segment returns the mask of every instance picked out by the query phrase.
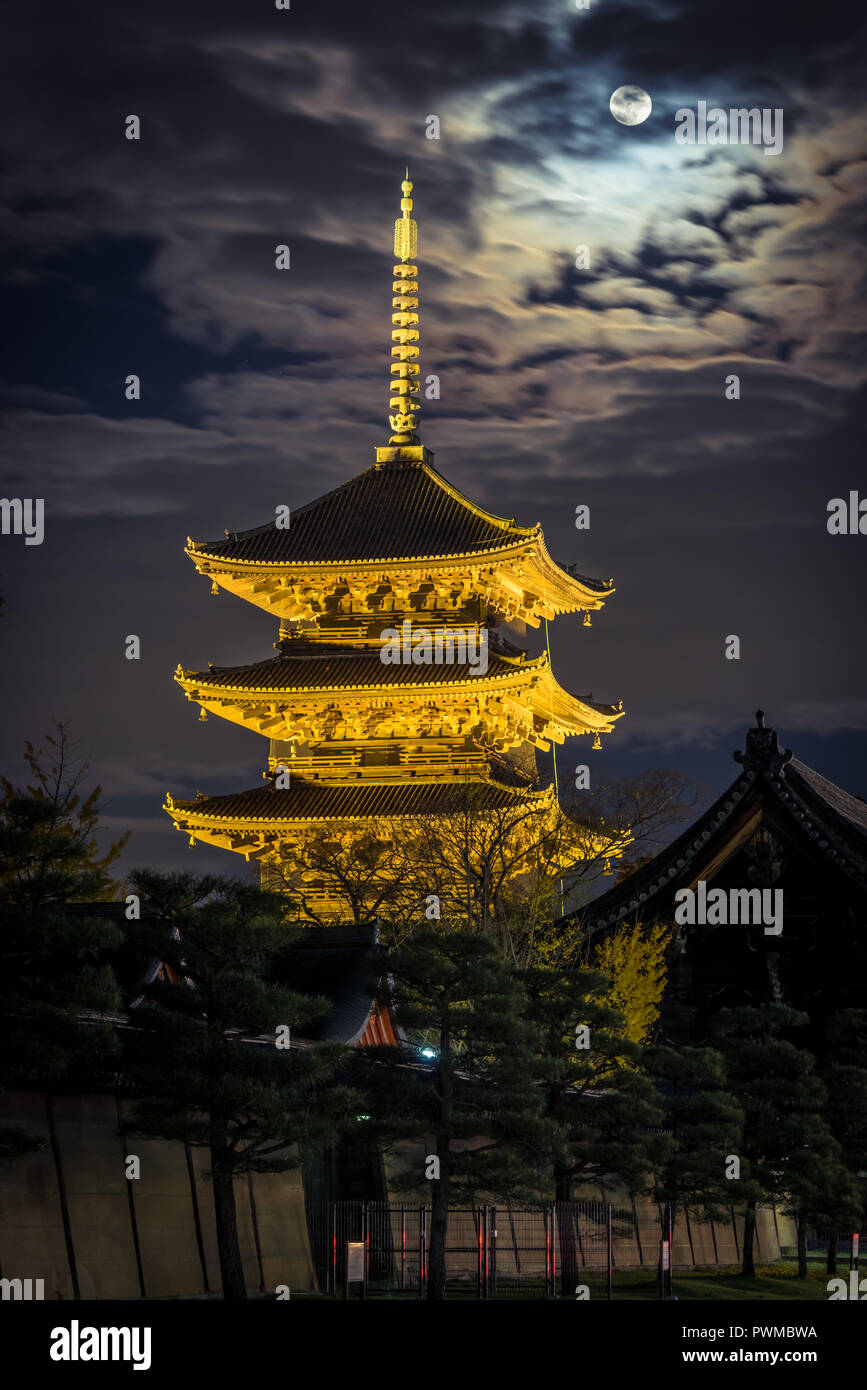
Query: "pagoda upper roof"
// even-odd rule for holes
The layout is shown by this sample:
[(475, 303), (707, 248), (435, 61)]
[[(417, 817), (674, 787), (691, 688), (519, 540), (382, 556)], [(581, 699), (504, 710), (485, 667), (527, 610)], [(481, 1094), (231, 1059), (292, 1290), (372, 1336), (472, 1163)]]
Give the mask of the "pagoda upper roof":
[(747, 731), (746, 751), (733, 754), (744, 770), (694, 824), (646, 864), (570, 916), (579, 919), (588, 931), (605, 930), (637, 915), (650, 922), (657, 910), (667, 911), (668, 899), (675, 889), (686, 886), (702, 874), (705, 865), (718, 859), (744, 817), (744, 806), (762, 794), (776, 806), (778, 818), (790, 823), (794, 831), (816, 845), (827, 860), (862, 888), (867, 888), (867, 804), (829, 781), (779, 745), (775, 730), (765, 727), (763, 711), (757, 711), (757, 726)]
[(273, 521), (248, 531), (229, 533), (226, 539), (194, 545), (195, 553), (242, 562), (295, 564), (380, 561), (412, 557), (438, 557), (481, 554), (532, 538), (540, 528), (520, 528), (512, 521), (499, 518), (470, 501), (442, 477), (429, 462), (400, 460), (389, 463), (376, 463), (342, 485), (292, 512), (289, 527), (280, 530)]
[[(479, 556), (542, 539), (541, 526), (519, 527), (514, 520), (501, 519), (465, 497), (425, 459), (375, 463), (344, 484), (292, 512), (288, 528), (278, 528), (273, 521), (247, 531), (227, 533), (225, 540), (189, 543), (188, 552), (197, 559), (208, 557), (236, 564), (303, 566), (314, 564), (366, 564), (411, 559), (439, 559)], [(600, 593), (609, 592), (611, 584), (578, 575), (568, 568), (572, 577)]]

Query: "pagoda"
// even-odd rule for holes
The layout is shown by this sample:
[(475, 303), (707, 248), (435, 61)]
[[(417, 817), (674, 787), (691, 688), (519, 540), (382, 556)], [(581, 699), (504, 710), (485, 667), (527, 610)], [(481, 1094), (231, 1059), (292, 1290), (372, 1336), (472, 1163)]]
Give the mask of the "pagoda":
[(506, 635), (565, 613), (583, 612), (585, 625), (615, 589), (551, 560), (539, 525), (524, 528), (471, 502), (441, 476), (417, 434), (420, 405), (417, 232), (407, 171), (394, 240), (390, 437), (371, 465), (347, 482), (290, 514), (216, 541), (188, 542), (187, 553), (217, 594), (221, 588), (274, 615), (280, 624), (275, 656), (252, 664), (175, 672), (181, 689), (201, 710), (235, 722), (270, 740), (265, 786), (164, 804), (176, 827), (191, 838), (258, 860), (264, 885), (274, 880), (268, 869), (322, 829), (345, 845), (380, 822), (445, 814), (469, 780), (480, 811), (530, 803), (550, 810), (555, 790), (540, 787), (534, 753), (576, 735), (593, 735), (595, 748), (624, 711), (616, 706), (570, 695), (555, 679), (547, 651), (532, 659)]

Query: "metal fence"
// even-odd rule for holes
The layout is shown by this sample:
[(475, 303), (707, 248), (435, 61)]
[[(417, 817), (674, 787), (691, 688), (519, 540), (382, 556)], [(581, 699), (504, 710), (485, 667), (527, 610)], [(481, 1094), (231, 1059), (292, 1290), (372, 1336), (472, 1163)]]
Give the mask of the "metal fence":
[[(637, 1280), (657, 1281), (662, 1224), (653, 1207), (641, 1213), (600, 1201), (581, 1201), (536, 1208), (486, 1205), (450, 1209), (446, 1251), (447, 1291), (455, 1297), (536, 1296), (576, 1296), (576, 1288), (583, 1285), (592, 1299), (614, 1297), (614, 1271), (632, 1269)], [(430, 1208), (415, 1202), (334, 1201), (311, 1204), (308, 1211), (312, 1251), (321, 1290), (337, 1296), (425, 1297), (430, 1227)]]

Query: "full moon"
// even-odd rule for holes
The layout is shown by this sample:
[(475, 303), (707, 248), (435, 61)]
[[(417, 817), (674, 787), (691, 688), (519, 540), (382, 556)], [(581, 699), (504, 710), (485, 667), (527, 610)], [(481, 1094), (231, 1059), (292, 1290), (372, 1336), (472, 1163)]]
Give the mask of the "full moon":
[(652, 102), (648, 93), (640, 87), (629, 85), (619, 87), (613, 92), (609, 103), (611, 113), (619, 123), (630, 126), (639, 124), (645, 121), (652, 111)]

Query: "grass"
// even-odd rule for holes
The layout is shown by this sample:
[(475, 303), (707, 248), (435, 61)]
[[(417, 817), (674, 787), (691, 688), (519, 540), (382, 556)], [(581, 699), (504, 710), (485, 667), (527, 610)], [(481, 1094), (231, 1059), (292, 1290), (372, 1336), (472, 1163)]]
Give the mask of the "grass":
[[(745, 1278), (736, 1266), (711, 1270), (691, 1271), (680, 1274), (675, 1270), (673, 1282), (674, 1295), (682, 1301), (828, 1301), (827, 1276), (823, 1262), (809, 1265), (807, 1278), (801, 1281), (797, 1276), (797, 1266), (793, 1261), (758, 1267), (754, 1278)], [(656, 1286), (645, 1279), (636, 1280), (626, 1272), (615, 1279), (614, 1300), (652, 1300), (658, 1297)], [(841, 1270), (842, 1277), (848, 1278), (847, 1270)]]

